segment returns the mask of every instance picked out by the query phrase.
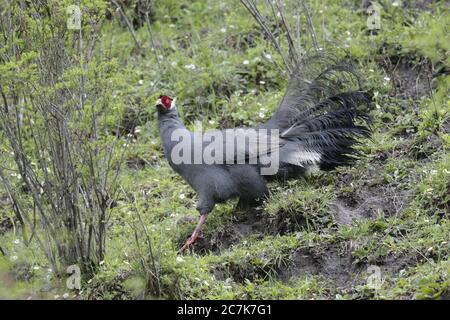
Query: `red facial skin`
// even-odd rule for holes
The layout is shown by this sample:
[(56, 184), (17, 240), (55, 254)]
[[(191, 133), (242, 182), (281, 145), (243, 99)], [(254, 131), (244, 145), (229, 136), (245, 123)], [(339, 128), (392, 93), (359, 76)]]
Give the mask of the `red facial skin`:
[(165, 95), (161, 97), (161, 102), (164, 107), (168, 109), (170, 109), (172, 101), (170, 97)]

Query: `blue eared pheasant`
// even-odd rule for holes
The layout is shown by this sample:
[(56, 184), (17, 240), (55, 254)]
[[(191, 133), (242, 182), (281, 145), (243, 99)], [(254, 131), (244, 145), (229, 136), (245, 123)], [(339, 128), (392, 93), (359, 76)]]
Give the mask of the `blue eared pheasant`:
[[(166, 159), (173, 170), (183, 177), (186, 182), (195, 190), (198, 196), (197, 210), (200, 214), (200, 219), (194, 231), (180, 251), (191, 249), (198, 238), (202, 227), (217, 202), (221, 203), (233, 198), (239, 198), (242, 203), (251, 203), (268, 195), (267, 182), (274, 179), (284, 180), (297, 178), (310, 170), (330, 170), (338, 166), (350, 164), (359, 153), (354, 148), (361, 138), (370, 136), (367, 112), (372, 96), (361, 89), (360, 78), (353, 64), (323, 55), (319, 55), (302, 60), (290, 76), (287, 89), (281, 103), (268, 121), (259, 125), (256, 129), (278, 129), (279, 133), (276, 146), (271, 142), (266, 149), (267, 153), (278, 151), (279, 170), (273, 175), (261, 175), (262, 164), (258, 161), (254, 164), (247, 163), (241, 164), (236, 163), (212, 164), (203, 162), (195, 164), (186, 163), (176, 164), (170, 156), (177, 142), (170, 138), (175, 130), (182, 131), (193, 137), (194, 133), (187, 131), (177, 112), (175, 101), (168, 96), (160, 96), (156, 103), (159, 130)], [(231, 158), (236, 159), (240, 153), (249, 158), (249, 151), (235, 148)], [(237, 129), (223, 129), (223, 133), (239, 134)], [(230, 158), (228, 153), (222, 158)], [(206, 146), (208, 142), (203, 142), (202, 147)]]

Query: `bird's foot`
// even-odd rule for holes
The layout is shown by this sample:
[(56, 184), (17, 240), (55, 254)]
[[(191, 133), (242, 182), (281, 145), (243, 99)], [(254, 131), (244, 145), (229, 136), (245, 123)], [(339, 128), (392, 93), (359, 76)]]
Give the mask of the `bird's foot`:
[(180, 248), (179, 253), (181, 254), (185, 252), (188, 249), (192, 252), (193, 247), (198, 238), (201, 238), (201, 234), (200, 236), (202, 226), (205, 222), (207, 217), (207, 214), (202, 214), (198, 223), (194, 231), (191, 236), (184, 245)]
[(195, 234), (192, 234), (184, 245), (180, 248), (179, 252), (180, 254), (184, 253), (188, 248), (190, 252), (192, 252), (195, 242), (202, 237), (198, 234), (194, 233)]

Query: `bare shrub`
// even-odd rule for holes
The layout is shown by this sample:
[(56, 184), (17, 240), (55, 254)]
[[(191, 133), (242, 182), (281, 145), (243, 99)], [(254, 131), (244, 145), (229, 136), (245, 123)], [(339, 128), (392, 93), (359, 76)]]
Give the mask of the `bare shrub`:
[(113, 98), (113, 89), (121, 79), (117, 74), (117, 66), (108, 53), (96, 47), (106, 5), (105, 1), (100, 1), (94, 6), (83, 9), (81, 30), (71, 30), (67, 28), (66, 6), (59, 1), (31, 2), (14, 1), (6, 3), (0, 14), (0, 30), (5, 42), (0, 45), (0, 102), (0, 136), (6, 139), (5, 147), (11, 158), (9, 170), (16, 171), (20, 178), (19, 182), (11, 181), (9, 174), (0, 168), (0, 179), (4, 186), (15, 214), (22, 225), (25, 241), (35, 240), (39, 242), (54, 269), (61, 272), (63, 267), (78, 263), (84, 272), (91, 272), (104, 258), (106, 235), (110, 208), (113, 202), (117, 177), (120, 166), (120, 152), (123, 142), (111, 134), (115, 114), (120, 114), (120, 97)]
[[(301, 58), (302, 52), (307, 51), (307, 35), (310, 36), (312, 47), (319, 52), (319, 47), (316, 34), (314, 28), (310, 11), (304, 0), (299, 1), (295, 1), (289, 4), (285, 1), (278, 0), (270, 1), (240, 0), (243, 6), (248, 10), (260, 27), (267, 40), (276, 48), (282, 59), (286, 70), (291, 73)], [(302, 15), (304, 18), (307, 32), (302, 36)]]

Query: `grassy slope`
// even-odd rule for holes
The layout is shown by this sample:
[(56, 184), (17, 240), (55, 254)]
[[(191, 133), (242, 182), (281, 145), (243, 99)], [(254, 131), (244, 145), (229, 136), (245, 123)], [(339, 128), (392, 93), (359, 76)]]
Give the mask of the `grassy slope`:
[[(133, 141), (127, 152), (127, 167), (121, 177), (121, 191), (112, 215), (106, 259), (97, 275), (84, 284), (83, 298), (104, 298), (151, 297), (154, 290), (161, 290), (163, 297), (196, 299), (239, 298), (307, 299), (314, 298), (448, 298), (450, 293), (450, 241), (449, 193), (450, 189), (449, 122), (448, 77), (429, 81), (430, 74), (450, 62), (445, 54), (450, 49), (445, 41), (444, 25), (449, 25), (450, 18), (443, 1), (427, 8), (417, 1), (403, 8), (386, 4), (382, 19), (382, 30), (378, 36), (370, 37), (366, 34), (366, 16), (353, 1), (311, 1), (319, 40), (333, 42), (324, 47), (329, 50), (338, 47), (348, 50), (357, 60), (368, 87), (375, 91), (374, 138), (362, 144), (361, 149), (368, 156), (349, 167), (281, 185), (271, 184), (272, 197), (265, 205), (251, 212), (237, 213), (233, 210), (235, 202), (217, 206), (206, 225), (204, 237), (193, 255), (177, 257), (176, 251), (193, 229), (197, 215), (195, 193), (167, 165), (162, 154), (152, 109), (155, 96), (162, 92), (177, 96), (184, 119), (191, 128), (196, 120), (201, 121), (204, 128), (250, 125), (267, 118), (280, 100), (286, 83), (286, 74), (280, 70), (280, 58), (259, 34), (248, 14), (238, 3), (165, 1), (157, 7), (152, 29), (157, 51), (152, 52), (146, 27), (137, 31), (145, 49), (138, 55), (127, 31), (116, 26), (107, 26), (101, 45), (108, 47), (112, 41), (113, 54), (124, 64), (124, 88), (130, 95), (131, 107), (141, 114)], [(3, 245), (9, 249), (16, 246), (20, 256), (18, 260), (43, 266), (42, 258), (13, 243), (14, 234), (4, 236)], [(151, 260), (138, 212), (147, 226), (158, 273), (158, 281), (150, 281)], [(369, 266), (379, 266), (383, 280), (381, 288), (375, 290), (367, 285)], [(135, 235), (140, 241), (141, 247), (136, 246)]]

